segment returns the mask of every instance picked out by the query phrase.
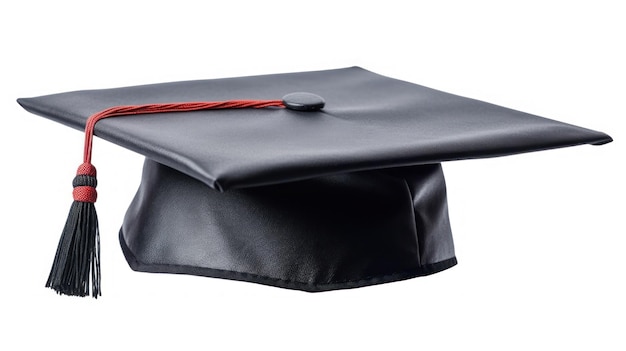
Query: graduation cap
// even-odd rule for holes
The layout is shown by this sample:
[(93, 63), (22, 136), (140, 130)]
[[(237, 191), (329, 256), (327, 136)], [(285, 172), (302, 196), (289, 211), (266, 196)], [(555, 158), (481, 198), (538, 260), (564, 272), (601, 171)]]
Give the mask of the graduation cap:
[(445, 183), (440, 163), (444, 161), (500, 156), (584, 144), (599, 145), (613, 141), (608, 135), (598, 132), (375, 74), (357, 67), (343, 69), (210, 80), (188, 81), (99, 90), (78, 91), (17, 100), (26, 110), (85, 132), (85, 156), (74, 180), (74, 200), (46, 286), (66, 295), (100, 295), (99, 237), (95, 203), (96, 172), (91, 163), (93, 134), (146, 156), (141, 185), (127, 212), (119, 234), (122, 250), (132, 270), (148, 272), (181, 273), (238, 280), (308, 291), (322, 291), (356, 287), (395, 281), (439, 272), (457, 264), (448, 216)]

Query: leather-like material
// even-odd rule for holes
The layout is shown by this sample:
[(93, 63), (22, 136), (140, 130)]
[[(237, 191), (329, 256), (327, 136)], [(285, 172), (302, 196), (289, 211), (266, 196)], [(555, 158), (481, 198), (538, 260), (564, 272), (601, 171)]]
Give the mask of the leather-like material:
[(292, 92), (308, 92), (324, 98), (325, 105), (321, 111), (301, 111), (279, 108), (204, 111), (128, 116), (103, 120), (95, 126), (95, 135), (147, 156), (141, 186), (125, 217), (119, 236), (125, 256), (133, 269), (152, 272), (184, 273), (241, 280), (311, 291), (356, 287), (430, 274), (450, 267), (456, 263), (448, 216), (441, 161), (490, 157), (583, 144), (603, 144), (612, 140), (607, 134), (393, 79), (357, 67), (334, 70), (158, 84), (121, 88), (72, 92), (17, 100), (26, 110), (83, 131), (88, 116), (115, 105), (251, 99), (279, 99)]
[(221, 193), (182, 173), (148, 159), (145, 163), (141, 185), (125, 217), (120, 236), (125, 255), (132, 269), (151, 272), (183, 273), (248, 281), (309, 291), (320, 291), (369, 285), (429, 274), (451, 267), (456, 263), (448, 216), (445, 184), (441, 167), (437, 164), (386, 170), (348, 173), (283, 184), (232, 190)]
[(583, 144), (600, 144), (612, 141), (606, 134), (386, 77), (356, 67), (345, 69), (236, 78), (180, 82), (111, 89), (72, 92), (17, 100), (29, 111), (81, 130), (90, 114), (117, 105), (194, 101), (216, 101), (234, 99), (279, 99), (288, 93), (305, 91), (319, 95), (327, 101), (324, 109), (317, 112), (302, 112), (279, 108), (185, 112), (106, 119), (98, 123), (95, 129), (96, 135), (142, 154), (151, 159), (174, 168), (219, 190), (283, 183), (326, 175), (376, 169), (435, 163), (442, 161), (497, 156)]

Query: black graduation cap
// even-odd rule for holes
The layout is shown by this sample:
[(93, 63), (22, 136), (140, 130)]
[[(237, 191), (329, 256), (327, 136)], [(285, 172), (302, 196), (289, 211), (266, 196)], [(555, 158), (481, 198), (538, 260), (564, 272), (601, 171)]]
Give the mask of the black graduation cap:
[(445, 183), (440, 163), (444, 161), (491, 157), (584, 144), (599, 145), (613, 141), (608, 135), (598, 132), (375, 74), (357, 67), (344, 69), (211, 80), (177, 82), (100, 90), (78, 91), (17, 100), (28, 111), (86, 132), (85, 158), (74, 181), (74, 201), (47, 284), (62, 294), (86, 296), (100, 294), (98, 227), (95, 211), (95, 169), (91, 164), (91, 133), (146, 156), (141, 185), (126, 215), (118, 237), (131, 269), (148, 272), (182, 273), (246, 281), (308, 291), (321, 291), (364, 286), (431, 274), (457, 264), (448, 217)]

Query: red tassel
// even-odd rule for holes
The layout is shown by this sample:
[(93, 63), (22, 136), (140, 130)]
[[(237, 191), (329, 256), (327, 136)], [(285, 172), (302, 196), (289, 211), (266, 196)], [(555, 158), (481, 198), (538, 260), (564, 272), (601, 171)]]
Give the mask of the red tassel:
[(91, 163), (91, 157), (95, 125), (99, 121), (106, 118), (140, 114), (149, 114), (219, 109), (261, 108), (272, 107), (286, 107), (281, 100), (230, 100), (214, 102), (192, 102), (115, 106), (94, 114), (88, 118), (85, 128), (85, 138), (83, 162), (79, 167), (73, 182), (73, 191), (74, 201), (71, 207), (57, 250), (50, 274), (46, 283), (46, 287), (50, 287), (62, 295), (83, 296), (91, 295), (95, 298), (101, 295), (100, 250), (98, 220), (94, 204), (97, 198), (96, 187), (96, 170)]
[(100, 284), (100, 249), (98, 221), (94, 203), (97, 197), (96, 189), (97, 184), (95, 167), (88, 163), (83, 163), (79, 168), (73, 182), (74, 189), (73, 191), (74, 201), (71, 207), (57, 250), (50, 274), (46, 283), (46, 287), (53, 288), (58, 294), (84, 297), (90, 294), (95, 298), (101, 295)]

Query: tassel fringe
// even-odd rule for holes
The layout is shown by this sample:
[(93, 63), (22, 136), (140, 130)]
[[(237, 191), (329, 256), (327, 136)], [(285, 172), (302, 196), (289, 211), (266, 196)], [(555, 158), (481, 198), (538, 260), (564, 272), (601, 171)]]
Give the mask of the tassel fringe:
[(94, 166), (82, 164), (79, 168), (79, 173), (74, 180), (74, 196), (75, 200), (71, 206), (69, 213), (57, 250), (50, 274), (45, 286), (51, 288), (59, 294), (84, 297), (91, 294), (94, 298), (101, 296), (100, 281), (100, 251), (99, 232), (97, 215), (94, 203), (96, 198), (95, 188), (97, 184)]

